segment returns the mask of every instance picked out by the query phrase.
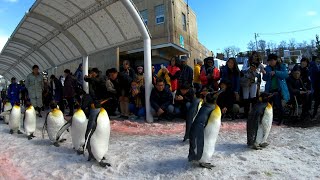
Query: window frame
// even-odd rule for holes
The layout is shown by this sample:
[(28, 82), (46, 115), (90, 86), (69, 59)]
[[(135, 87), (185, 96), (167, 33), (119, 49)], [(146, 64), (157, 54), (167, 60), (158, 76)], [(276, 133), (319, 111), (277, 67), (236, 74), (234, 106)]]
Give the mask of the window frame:
[[(164, 24), (165, 22), (165, 9), (164, 4), (160, 4), (160, 5), (155, 6), (155, 22), (157, 25)], [(159, 8), (161, 7), (163, 8), (158, 11), (162, 12), (162, 14), (158, 14), (157, 9), (158, 8)], [(163, 19), (161, 22), (157, 20), (159, 19)]]

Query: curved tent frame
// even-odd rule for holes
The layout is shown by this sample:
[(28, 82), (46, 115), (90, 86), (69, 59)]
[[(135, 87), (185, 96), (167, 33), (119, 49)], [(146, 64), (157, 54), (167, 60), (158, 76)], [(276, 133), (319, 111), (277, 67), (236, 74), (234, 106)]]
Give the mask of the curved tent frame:
[[(150, 105), (149, 100), (152, 86), (151, 53), (151, 45), (150, 34), (141, 17), (138, 11), (131, 0), (37, 0), (23, 18), (7, 42), (2, 51), (0, 57), (0, 72), (5, 78), (10, 79), (13, 75), (19, 80), (24, 79), (31, 71), (32, 65), (37, 64), (43, 70), (48, 70), (58, 66), (78, 59), (83, 57), (84, 76), (88, 71), (88, 55), (104, 50), (144, 40), (144, 58), (146, 86), (146, 97), (147, 120), (153, 122), (150, 112)], [(84, 90), (88, 93), (88, 84), (84, 82)]]

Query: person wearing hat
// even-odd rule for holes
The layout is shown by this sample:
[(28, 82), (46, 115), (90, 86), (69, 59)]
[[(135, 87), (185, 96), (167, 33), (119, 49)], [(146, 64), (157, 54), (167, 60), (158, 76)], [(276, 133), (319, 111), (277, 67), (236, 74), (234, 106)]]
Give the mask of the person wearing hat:
[(278, 56), (274, 54), (270, 54), (268, 57), (268, 65), (265, 69), (265, 73), (263, 76), (263, 80), (266, 81), (265, 88), (265, 92), (268, 93), (272, 93), (274, 94), (271, 100), (273, 101), (273, 105), (278, 109), (278, 121), (278, 125), (281, 125), (283, 122), (283, 116), (284, 112), (283, 108), (282, 101), (287, 102), (289, 101), (290, 97), (290, 96), (286, 82), (286, 78), (288, 78), (288, 71), (286, 66), (279, 61), (278, 60)]
[(202, 60), (198, 58), (196, 60), (195, 58), (195, 63), (196, 63), (194, 67), (194, 78), (193, 83), (195, 90), (196, 95), (199, 96), (200, 93), (202, 88), (201, 80), (200, 78), (201, 68), (203, 64), (203, 60)]
[(193, 69), (189, 66), (187, 65), (188, 57), (186, 56), (181, 56), (180, 60), (181, 64), (180, 71), (181, 69), (180, 77), (178, 79), (178, 86), (180, 86), (185, 83), (187, 83), (191, 85), (191, 87), (193, 87), (192, 82), (193, 84)]
[(137, 69), (136, 79), (132, 80), (137, 82), (139, 87), (144, 86), (144, 70), (142, 66), (138, 66)]
[(11, 83), (8, 88), (8, 97), (12, 106), (17, 102), (20, 102), (19, 96), (20, 94), (20, 87), (16, 82), (16, 78), (14, 77), (11, 78)]
[(293, 97), (296, 97), (298, 104), (302, 104), (302, 113), (300, 119), (300, 120), (304, 120), (312, 118), (311, 117), (311, 115), (309, 111), (311, 110), (311, 102), (312, 104), (311, 97), (311, 91), (307, 89), (302, 80), (301, 75), (301, 67), (297, 65), (292, 69), (290, 76), (287, 80), (287, 83), (290, 94), (290, 102), (295, 103), (295, 98)]
[(250, 105), (252, 102), (252, 108), (253, 106), (253, 105), (256, 101), (257, 90), (258, 86), (258, 78), (261, 76), (257, 72), (258, 63), (252, 63), (251, 62), (250, 67), (248, 70), (244, 70), (242, 71), (243, 77), (240, 78), (240, 84), (242, 88), (243, 98), (244, 114), (244, 118), (248, 118), (248, 116), (250, 109)]

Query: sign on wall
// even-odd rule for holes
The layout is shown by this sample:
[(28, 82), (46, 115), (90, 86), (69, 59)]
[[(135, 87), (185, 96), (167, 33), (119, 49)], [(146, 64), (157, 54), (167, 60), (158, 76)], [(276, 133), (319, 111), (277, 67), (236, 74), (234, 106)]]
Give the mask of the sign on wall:
[(184, 44), (184, 38), (181, 34), (180, 37), (180, 45), (183, 49), (185, 47)]

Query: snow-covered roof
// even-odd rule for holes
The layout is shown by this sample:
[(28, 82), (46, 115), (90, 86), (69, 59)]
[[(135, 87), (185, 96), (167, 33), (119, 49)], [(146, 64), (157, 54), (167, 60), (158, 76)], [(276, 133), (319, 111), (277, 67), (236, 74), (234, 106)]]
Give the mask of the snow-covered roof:
[(18, 79), (24, 79), (31, 71), (32, 66), (36, 64), (43, 70), (49, 69), (90, 54), (103, 50), (123, 45), (132, 42), (141, 41), (143, 35), (139, 28), (139, 22), (133, 16), (132, 10), (128, 6), (133, 6), (132, 0), (37, 0), (21, 21), (2, 50), (0, 57), (0, 74), (9, 79), (14, 76)]

